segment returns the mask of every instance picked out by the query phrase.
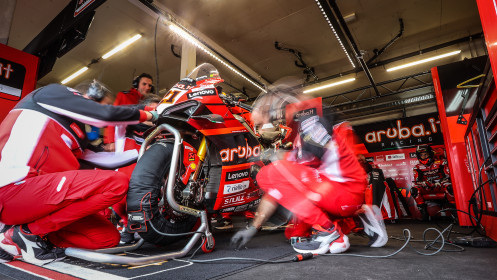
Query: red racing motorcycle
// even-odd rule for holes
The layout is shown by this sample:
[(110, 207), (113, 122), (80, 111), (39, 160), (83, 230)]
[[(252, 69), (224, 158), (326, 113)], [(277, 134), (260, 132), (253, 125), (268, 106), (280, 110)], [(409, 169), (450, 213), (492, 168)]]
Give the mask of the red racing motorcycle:
[(233, 213), (253, 208), (259, 203), (262, 193), (255, 182), (256, 174), (263, 164), (260, 160), (261, 146), (250, 124), (251, 107), (240, 102), (236, 96), (224, 94), (218, 84), (223, 82), (218, 72), (212, 65), (204, 63), (193, 70), (191, 74), (172, 87), (157, 107), (159, 118), (144, 142), (140, 151), (140, 157), (131, 177), (127, 199), (128, 227), (129, 232), (137, 232), (146, 241), (159, 245), (167, 245), (180, 239), (191, 232), (200, 217), (200, 226), (194, 230), (205, 238), (202, 249), (207, 252), (214, 248), (214, 240), (209, 230), (207, 218), (209, 214), (226, 212)]
[[(262, 146), (264, 146), (264, 156), (271, 157), (271, 151), (291, 147), (290, 137), (292, 129), (284, 126), (275, 127), (274, 131), (255, 133), (252, 127), (250, 119), (252, 107), (242, 103), (239, 97), (223, 93), (219, 84), (223, 82), (217, 70), (210, 64), (204, 63), (193, 70), (191, 74), (174, 85), (161, 101), (157, 108), (159, 117), (154, 126), (144, 134), (145, 139), (141, 147), (138, 160), (131, 177), (127, 196), (128, 232), (137, 232), (143, 238), (135, 244), (93, 251), (76, 248), (66, 248), (66, 255), (95, 262), (129, 265), (142, 265), (185, 256), (201, 239), (203, 252), (211, 252), (215, 245), (208, 219), (212, 214), (241, 212), (256, 207), (261, 200), (262, 192), (257, 185), (256, 175), (263, 165)], [(158, 255), (134, 258), (115, 254), (138, 249), (146, 241), (161, 246), (170, 244), (188, 236), (192, 236), (182, 250)], [(286, 210), (276, 218), (278, 224), (285, 224), (289, 218)]]

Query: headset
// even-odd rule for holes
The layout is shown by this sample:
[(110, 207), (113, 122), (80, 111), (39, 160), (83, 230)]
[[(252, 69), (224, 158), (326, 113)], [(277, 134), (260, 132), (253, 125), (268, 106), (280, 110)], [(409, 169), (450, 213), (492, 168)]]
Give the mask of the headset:
[[(148, 78), (152, 80), (153, 80), (152, 76), (151, 75), (146, 73), (143, 73), (133, 79), (132, 84), (132, 88), (138, 89), (139, 83), (142, 77), (143, 78)], [(155, 92), (155, 88), (152, 84), (150, 93), (154, 93)]]

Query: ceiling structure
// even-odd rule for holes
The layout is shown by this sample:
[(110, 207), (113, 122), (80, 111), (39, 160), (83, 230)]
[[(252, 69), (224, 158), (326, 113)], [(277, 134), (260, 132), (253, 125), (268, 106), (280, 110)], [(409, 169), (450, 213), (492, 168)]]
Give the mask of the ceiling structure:
[[(291, 78), (306, 89), (354, 77), (352, 82), (309, 93), (313, 96), (321, 96), (326, 106), (342, 112), (345, 117), (359, 123), (435, 111), (431, 76), (428, 70), (432, 67), (486, 54), (476, 1), (470, 0), (286, 0), (253, 1), (245, 0), (107, 0), (96, 9), (92, 23), (84, 40), (55, 61), (54, 68), (38, 81), (38, 86), (59, 82), (82, 67), (91, 64), (88, 71), (67, 84), (73, 86), (86, 79), (97, 78), (107, 84), (115, 91), (130, 89), (132, 78), (143, 72), (148, 72), (158, 79), (160, 90), (168, 89), (180, 79), (181, 45), (190, 44), (170, 30), (164, 19), (151, 9), (173, 16), (174, 20), (211, 45), (233, 64), (251, 75), (256, 82), (267, 85)], [(39, 1), (17, 0), (7, 45), (23, 50), (67, 5), (74, 3), (69, 0), (49, 0), (41, 7)], [(197, 50), (197, 63), (208, 62), (216, 66), (227, 83), (223, 88), (228, 92), (243, 92), (253, 99), (262, 91), (237, 75), (202, 51)], [(412, 67), (387, 73), (386, 68), (461, 49), (460, 54)], [(143, 38), (107, 60), (98, 59), (105, 53), (138, 32)], [(345, 24), (334, 28), (342, 35), (343, 44), (349, 55), (350, 60), (323, 15), (318, 4), (327, 5), (330, 22), (344, 20)], [(362, 55), (365, 67), (361, 66), (355, 54)]]

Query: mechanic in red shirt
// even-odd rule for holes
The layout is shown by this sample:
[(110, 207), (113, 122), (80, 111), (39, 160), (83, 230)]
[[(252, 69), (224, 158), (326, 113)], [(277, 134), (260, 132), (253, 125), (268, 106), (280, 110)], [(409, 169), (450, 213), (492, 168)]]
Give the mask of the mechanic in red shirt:
[[(298, 112), (293, 118), (299, 122), (299, 134), (295, 139), (294, 150), (286, 155), (286, 159), (276, 160), (261, 169), (257, 176), (258, 185), (265, 191), (251, 226), (236, 233), (231, 242), (240, 247), (247, 243), (251, 238), (276, 209), (279, 204), (294, 214), (300, 222), (311, 225), (314, 230), (311, 240), (292, 244), (295, 251), (302, 253), (324, 254), (328, 252), (339, 253), (346, 251), (350, 246), (348, 238), (342, 231), (338, 223), (339, 219), (353, 216), (362, 208), (364, 212), (363, 216), (366, 220), (365, 231), (368, 235), (377, 235), (377, 242), (374, 247), (383, 246), (387, 240), (386, 231), (380, 217), (368, 206), (363, 207), (366, 184), (366, 175), (348, 142), (352, 128), (345, 123), (341, 123), (333, 126), (325, 119), (317, 115), (305, 114), (298, 116)], [(295, 93), (295, 89), (281, 88), (276, 88), (256, 99), (252, 116), (255, 124), (264, 127), (275, 126), (274, 121), (285, 115), (284, 111), (287, 104), (300, 102), (302, 95)]]
[[(114, 102), (113, 105), (133, 105), (138, 104), (150, 93), (154, 92), (153, 80), (151, 75), (146, 73), (142, 73), (133, 80), (131, 89), (127, 91), (123, 91), (118, 93)], [(115, 149), (114, 139), (115, 133), (115, 126), (110, 126), (105, 129), (104, 135), (104, 139), (105, 149), (108, 151), (114, 151)]]
[(5, 252), (14, 257), (22, 257), (25, 261), (40, 265), (65, 257), (64, 250), (59, 247), (75, 247), (93, 249), (117, 246), (119, 242), (119, 233), (113, 225), (97, 212), (108, 207), (121, 200), (128, 190), (128, 176), (112, 170), (77, 170), (81, 167), (78, 161), (82, 156), (88, 143), (84, 128), (85, 124), (101, 127), (112, 124), (134, 124), (158, 118), (156, 111), (146, 112), (130, 106), (120, 106), (104, 105), (95, 102), (109, 91), (101, 82), (94, 80), (86, 86), (86, 91), (79, 91), (62, 85), (52, 84), (35, 90), (18, 103), (9, 113), (0, 126), (0, 221), (5, 224), (14, 226), (0, 235), (0, 243), (2, 262), (11, 260)]

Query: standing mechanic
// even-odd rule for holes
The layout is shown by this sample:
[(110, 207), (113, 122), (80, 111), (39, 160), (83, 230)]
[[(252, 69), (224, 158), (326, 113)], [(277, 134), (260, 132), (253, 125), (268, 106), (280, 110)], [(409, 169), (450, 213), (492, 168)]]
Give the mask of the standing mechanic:
[(87, 87), (83, 94), (74, 89), (62, 85), (52, 84), (38, 89), (29, 94), (10, 112), (0, 126), (0, 221), (5, 224), (14, 226), (0, 235), (1, 258), (4, 262), (22, 256), (25, 261), (39, 265), (65, 258), (64, 250), (59, 247), (74, 247), (94, 249), (116, 246), (119, 242), (119, 233), (112, 224), (97, 212), (108, 207), (121, 200), (128, 190), (128, 179), (126, 175), (112, 170), (78, 170), (80, 166), (78, 160), (82, 155), (88, 142), (84, 129), (84, 124), (102, 127), (111, 124), (132, 124), (157, 119), (157, 113), (143, 111), (133, 107), (123, 106), (102, 105), (94, 101), (109, 92), (100, 82), (93, 80)]
[[(285, 159), (276, 161), (262, 168), (257, 176), (257, 183), (265, 192), (251, 226), (236, 233), (231, 242), (240, 247), (247, 243), (280, 204), (294, 214), (299, 221), (312, 226), (314, 232), (310, 241), (302, 242), (293, 244), (294, 250), (301, 253), (323, 254), (328, 252), (333, 253), (341, 253), (347, 250), (350, 246), (348, 239), (337, 220), (353, 216), (362, 208), (363, 212), (362, 218), (366, 234), (375, 239), (370, 245), (374, 247), (382, 247), (388, 239), (384, 225), (374, 212), (370, 206), (363, 207), (366, 184), (366, 175), (359, 163), (354, 153), (347, 142), (351, 127), (343, 123), (333, 126), (325, 119), (316, 115), (301, 114), (298, 118), (299, 126), (299, 134), (296, 138), (295, 148)], [(254, 105), (253, 117), (255, 126), (270, 127), (275, 126), (275, 120), (285, 115), (284, 111), (287, 104), (299, 102), (300, 96), (292, 90), (278, 88), (260, 96)]]
[[(132, 83), (132, 87), (127, 91), (122, 91), (117, 94), (115, 99), (113, 105), (132, 105), (139, 104), (145, 97), (154, 92), (153, 80), (151, 74), (143, 73), (133, 79)], [(105, 149), (108, 151), (115, 151), (115, 126), (110, 126), (105, 129), (104, 137)]]

